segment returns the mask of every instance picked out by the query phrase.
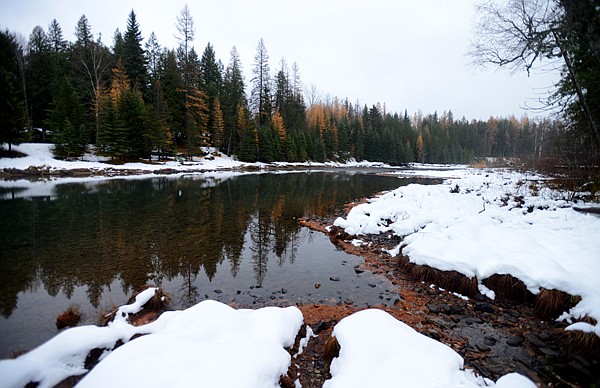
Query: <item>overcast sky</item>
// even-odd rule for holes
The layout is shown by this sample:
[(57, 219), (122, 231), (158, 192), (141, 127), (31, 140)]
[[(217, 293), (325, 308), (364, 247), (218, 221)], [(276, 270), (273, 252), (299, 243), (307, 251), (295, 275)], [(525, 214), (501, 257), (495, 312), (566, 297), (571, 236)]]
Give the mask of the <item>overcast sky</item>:
[(529, 77), (524, 73), (510, 74), (505, 70), (472, 68), (466, 55), (472, 39), (476, 0), (293, 0), (217, 0), (0, 0), (0, 28), (22, 33), (26, 39), (37, 24), (45, 30), (55, 17), (62, 27), (65, 38), (73, 42), (76, 23), (83, 13), (87, 16), (95, 36), (101, 32), (103, 42), (110, 48), (116, 28), (125, 31), (127, 18), (131, 8), (135, 11), (144, 39), (154, 31), (162, 47), (176, 48), (176, 19), (187, 2), (196, 27), (195, 47), (200, 56), (209, 41), (213, 45), (218, 58), (227, 66), (231, 48), (235, 45), (240, 55), (246, 76), (246, 90), (250, 90), (250, 74), (258, 41), (263, 38), (269, 57), (271, 72), (275, 73), (283, 56), (289, 65), (297, 61), (305, 90), (314, 84), (322, 94), (347, 98), (353, 103), (359, 100), (361, 105), (386, 104), (388, 111), (415, 113), (419, 108), (424, 114), (452, 110), (455, 118), (486, 119), (490, 116), (527, 115), (534, 118), (538, 113), (521, 109), (557, 81), (558, 74), (538, 71)]

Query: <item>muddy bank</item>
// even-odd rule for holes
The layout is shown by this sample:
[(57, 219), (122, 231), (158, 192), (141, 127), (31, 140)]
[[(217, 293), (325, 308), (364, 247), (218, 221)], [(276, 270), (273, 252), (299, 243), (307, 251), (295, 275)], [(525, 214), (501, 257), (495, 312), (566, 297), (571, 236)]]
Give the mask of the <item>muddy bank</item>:
[[(555, 317), (556, 311), (543, 311), (539, 301), (506, 277), (492, 277), (488, 284), (492, 288), (498, 288), (497, 298), (493, 301), (473, 291), (472, 281), (463, 282), (457, 281), (459, 277), (445, 274), (441, 277), (430, 269), (406, 265), (406, 258), (393, 258), (383, 251), (399, 245), (398, 237), (390, 235), (361, 235), (362, 245), (357, 247), (348, 240), (352, 238), (333, 226), (333, 220), (315, 219), (301, 219), (301, 224), (329, 235), (332, 243), (348, 252), (365, 257), (364, 269), (385, 275), (396, 287), (401, 299), (385, 310), (418, 331), (451, 347), (464, 358), (466, 367), (494, 380), (507, 373), (516, 372), (523, 374), (541, 386), (592, 386), (600, 384), (600, 355), (597, 337), (583, 338), (578, 334), (564, 332), (567, 323), (539, 318), (540, 313)], [(469, 297), (453, 293), (440, 286), (438, 282), (445, 278), (449, 279), (448, 284), (466, 287)], [(551, 292), (542, 292), (540, 296), (552, 299), (557, 297), (559, 306), (574, 302), (569, 296)], [(305, 321), (310, 325), (314, 309), (309, 309), (305, 315)], [(349, 313), (357, 311), (347, 306), (338, 308)], [(436, 284), (425, 279), (429, 278), (439, 280)], [(502, 286), (513, 290), (503, 292)]]

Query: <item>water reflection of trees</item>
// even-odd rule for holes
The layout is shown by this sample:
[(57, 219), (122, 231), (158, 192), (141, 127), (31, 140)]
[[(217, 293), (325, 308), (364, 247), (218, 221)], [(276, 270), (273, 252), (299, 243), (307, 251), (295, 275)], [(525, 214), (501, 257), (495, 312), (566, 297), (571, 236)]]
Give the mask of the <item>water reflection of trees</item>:
[(194, 304), (199, 296), (193, 282), (202, 271), (210, 281), (224, 262), (228, 263), (232, 276), (236, 276), (243, 260), (245, 239), (247, 234), (257, 286), (261, 286), (266, 276), (269, 257), (274, 257), (277, 264), (293, 263), (298, 246), (299, 227), (296, 219), (305, 215), (327, 216), (342, 204), (391, 186), (389, 179), (374, 176), (316, 173), (268, 174), (246, 175), (218, 182), (189, 177), (140, 180), (112, 180), (93, 185), (85, 184), (58, 185), (52, 198), (38, 197), (0, 201), (0, 314), (9, 317), (16, 306), (18, 293), (32, 289), (35, 282), (41, 281), (50, 296), (62, 292), (70, 297), (77, 286), (85, 286), (91, 305), (98, 306), (102, 293), (115, 279), (119, 279), (125, 294), (148, 281), (161, 282), (181, 275), (185, 280), (187, 303)]

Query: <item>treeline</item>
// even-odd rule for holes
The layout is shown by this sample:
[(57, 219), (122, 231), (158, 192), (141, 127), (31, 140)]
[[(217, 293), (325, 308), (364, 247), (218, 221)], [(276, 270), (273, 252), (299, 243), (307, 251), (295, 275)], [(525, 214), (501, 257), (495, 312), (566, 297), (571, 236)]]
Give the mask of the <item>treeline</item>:
[(427, 115), (390, 113), (378, 103), (369, 107), (336, 98), (318, 99), (314, 89), (306, 94), (309, 100), (306, 104), (298, 64), (290, 66), (282, 59), (273, 77), (271, 73), (268, 54), (262, 39), (258, 43), (248, 95), (239, 54), (232, 48), (227, 67), (219, 60), (210, 42), (200, 56), (193, 46), (195, 31), (192, 17), (186, 5), (177, 18), (178, 47), (174, 49), (162, 47), (152, 32), (145, 43), (133, 9), (128, 17), (124, 33), (116, 29), (111, 49), (93, 35), (91, 26), (84, 14), (77, 23), (74, 42), (65, 41), (61, 26), (54, 19), (46, 31), (39, 26), (34, 28), (26, 45), (18, 43), (14, 33), (6, 31), (0, 33), (0, 54), (4, 58), (0, 75), (0, 98), (3, 105), (0, 127), (0, 142), (16, 144), (34, 136), (54, 142), (56, 156), (67, 158), (80, 157), (92, 143), (96, 152), (119, 160), (130, 160), (155, 156), (161, 158), (183, 153), (192, 156), (202, 154), (202, 147), (214, 147), (243, 161), (314, 161), (362, 159), (396, 164), (416, 161), (434, 163), (467, 163), (475, 156), (526, 157), (539, 156), (548, 133), (558, 128), (558, 123), (547, 121), (531, 121), (526, 118), (491, 118), (486, 121), (455, 120), (451, 112)]

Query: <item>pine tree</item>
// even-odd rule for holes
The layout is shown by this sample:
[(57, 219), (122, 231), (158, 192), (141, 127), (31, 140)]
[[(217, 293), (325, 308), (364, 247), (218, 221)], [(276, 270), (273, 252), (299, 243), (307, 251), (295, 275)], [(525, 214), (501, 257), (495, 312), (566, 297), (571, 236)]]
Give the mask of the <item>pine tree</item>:
[(236, 129), (240, 138), (240, 144), (238, 154), (239, 160), (246, 162), (257, 162), (259, 142), (259, 134), (254, 121), (246, 119), (248, 118), (245, 106), (240, 105), (238, 108), (238, 121)]
[(253, 111), (257, 118), (257, 122), (259, 125), (263, 125), (267, 123), (271, 116), (270, 87), (270, 72), (268, 60), (268, 55), (262, 37), (258, 44), (254, 64), (252, 70), (254, 76), (251, 81), (253, 85), (251, 96), (251, 103)]
[(215, 53), (212, 45), (208, 43), (203, 53), (199, 63), (200, 77), (200, 88), (207, 94), (209, 108), (208, 124), (210, 128), (213, 128), (216, 114), (213, 109), (215, 100), (221, 95), (223, 86), (223, 77), (220, 63), (217, 62)]
[(123, 39), (123, 62), (124, 68), (133, 86), (139, 89), (143, 95), (147, 95), (148, 75), (146, 58), (144, 49), (142, 47), (142, 35), (134, 11), (131, 9), (127, 22), (127, 27)]
[(247, 109), (247, 103), (245, 95), (245, 87), (242, 72), (242, 66), (235, 45), (231, 51), (231, 58), (226, 70), (224, 78), (224, 87), (222, 106), (224, 122), (224, 140), (225, 152), (229, 154), (237, 152), (240, 137), (236, 130), (238, 122), (238, 107), (241, 105)]
[(124, 54), (125, 49), (124, 47), (125, 45), (123, 36), (118, 27), (114, 32), (113, 37), (113, 52), (115, 61), (123, 61), (125, 53)]
[(160, 58), (162, 51), (162, 49), (154, 32), (151, 32), (150, 36), (145, 44), (145, 51), (146, 61), (148, 65), (148, 71), (150, 80), (156, 79), (158, 75), (160, 62)]
[(26, 122), (25, 118), (24, 99), (22, 92), (21, 78), (19, 74), (19, 68), (17, 54), (19, 48), (14, 35), (7, 31), (0, 31), (0, 58), (3, 58), (0, 62), (0, 143), (7, 143), (9, 147), (9, 152), (12, 151), (12, 144), (19, 144), (27, 139), (26, 133), (22, 133)]
[(223, 148), (224, 124), (223, 120), (223, 116), (220, 102), (218, 97), (215, 97), (212, 112), (214, 116), (212, 124), (212, 130), (213, 146), (218, 148), (220, 150), (224, 149)]
[(68, 79), (64, 78), (54, 98), (48, 119), (45, 124), (49, 127), (53, 135), (53, 141), (55, 145), (54, 152), (56, 156), (68, 158), (81, 156), (86, 152), (88, 141), (88, 134), (85, 125), (83, 109), (80, 100)]
[(113, 69), (113, 78), (110, 90), (107, 94), (102, 96), (101, 101), (99, 142), (101, 146), (102, 152), (114, 158), (122, 159), (131, 154), (132, 148), (130, 143), (131, 139), (127, 126), (123, 114), (128, 108), (124, 102), (128, 97), (131, 87), (130, 82), (123, 68), (122, 62), (118, 61), (116, 66)]
[(52, 101), (53, 73), (55, 69), (53, 65), (53, 55), (51, 49), (51, 43), (48, 37), (44, 31), (40, 26), (36, 26), (31, 33), (28, 44), (28, 49), (26, 73), (27, 85), (27, 96), (29, 100), (31, 123), (34, 128), (41, 128), (48, 117), (48, 112)]
[(184, 139), (186, 111), (185, 108), (185, 91), (182, 77), (178, 67), (177, 59), (174, 51), (170, 50), (161, 55), (158, 78), (160, 81), (161, 90), (164, 100), (164, 109), (167, 125), (172, 131), (176, 143), (182, 144)]

